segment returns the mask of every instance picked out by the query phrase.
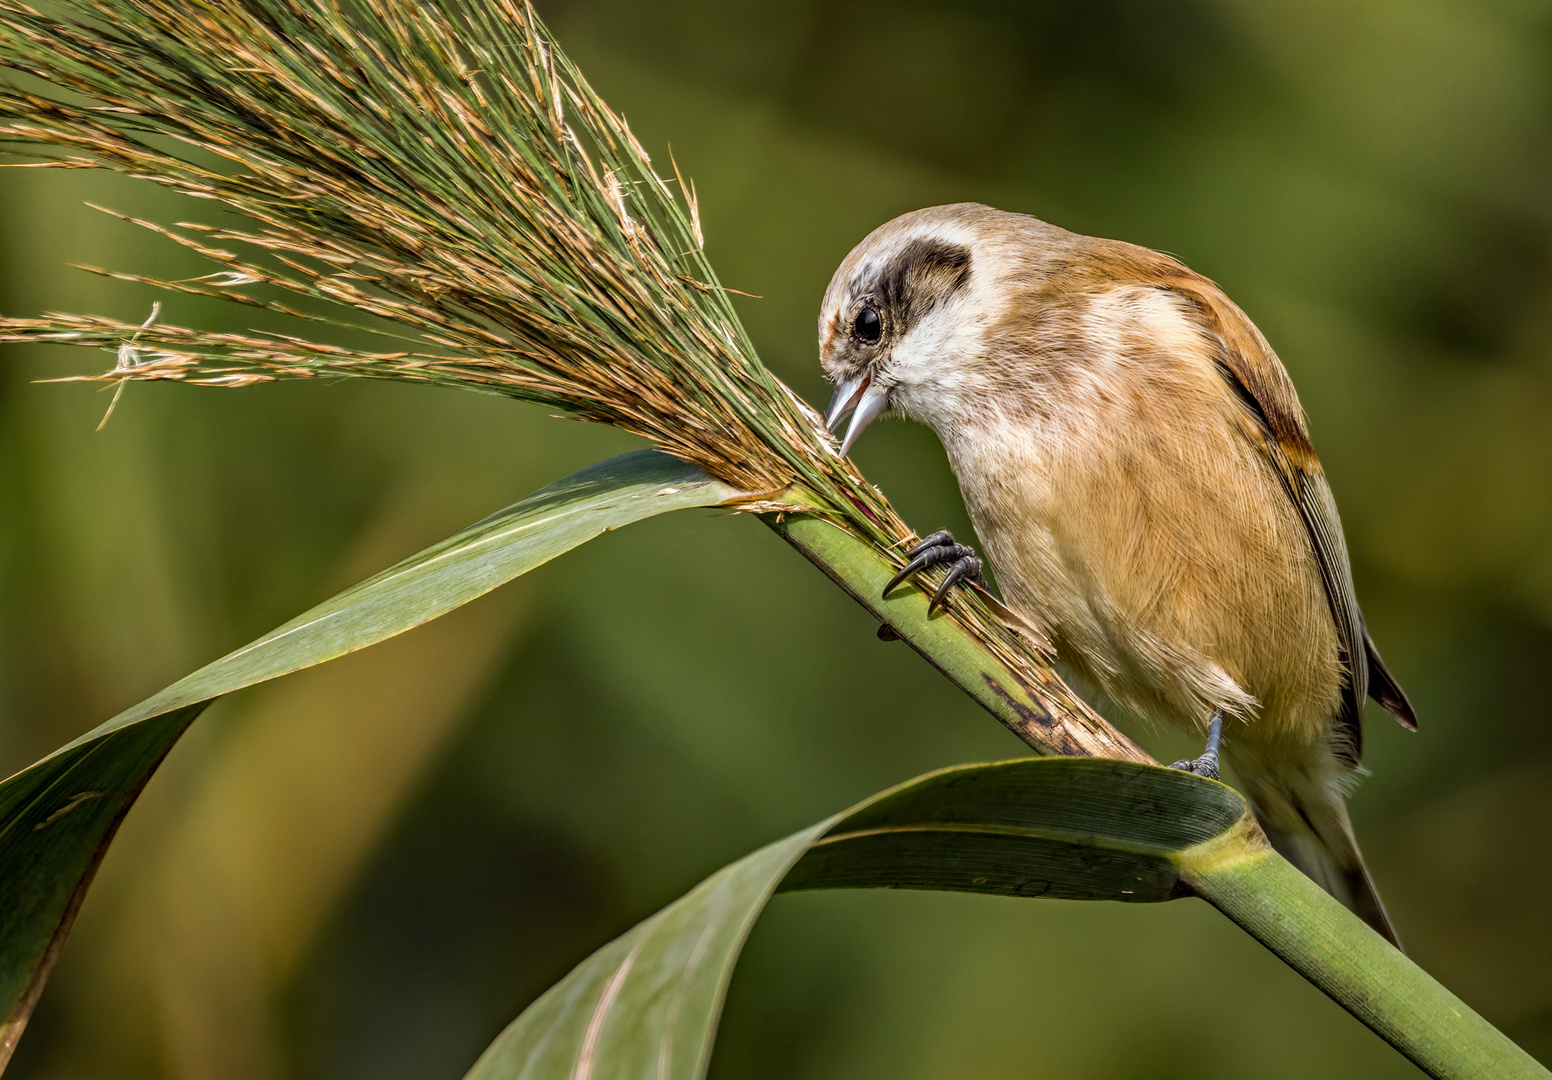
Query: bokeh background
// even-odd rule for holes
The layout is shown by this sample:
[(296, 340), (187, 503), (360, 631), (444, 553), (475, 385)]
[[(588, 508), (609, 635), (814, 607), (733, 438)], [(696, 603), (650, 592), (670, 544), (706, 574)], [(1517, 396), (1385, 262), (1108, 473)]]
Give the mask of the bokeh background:
[[(1415, 959), (1545, 1062), (1552, 1058), (1552, 708), (1552, 5), (1540, 0), (778, 0), (540, 0), (558, 38), (649, 146), (696, 177), (712, 258), (729, 285), (761, 296), (740, 305), (766, 361), (812, 403), (827, 398), (814, 361), (814, 311), (833, 267), (865, 233), (897, 212), (972, 199), (1170, 251), (1220, 282), (1270, 336), (1298, 385), (1340, 504), (1368, 623), (1422, 716), (1417, 736), (1370, 708), (1366, 780), (1351, 808), (1375, 875)], [(876, 642), (872, 621), (755, 521), (684, 513), (607, 536), (440, 622), (347, 660), (224, 700), (185, 738), (135, 809), (107, 861), (13, 1067), (20, 1080), (453, 1079), (522, 1007), (584, 956), (737, 856), (888, 785), (943, 764), (1017, 756), (1023, 747), (902, 646)], [(0, 773), (9, 773), (187, 671), (427, 543), (633, 440), (490, 396), (385, 384), (279, 385), (237, 391), (134, 385), (100, 434), (108, 394), (35, 380), (104, 368), (112, 358), (11, 349), (0, 368)], [(1401, 1077), (1414, 1069), (1202, 903), (1133, 907), (922, 894), (862, 893), (782, 896), (759, 925), (735, 979), (712, 1074), (744, 1078)], [(24, 316), (50, 307), (142, 319), (153, 296), (67, 268), (72, 261), (175, 276), (207, 272), (180, 252), (83, 204), (174, 220), (209, 212), (110, 176), (10, 170), (0, 175), (0, 311)], [(926, 429), (886, 424), (855, 455), (918, 529), (968, 526), (940, 449)], [(249, 312), (170, 297), (168, 318), (246, 327)], [(1187, 747), (1167, 735), (1136, 733), (1166, 761)]]

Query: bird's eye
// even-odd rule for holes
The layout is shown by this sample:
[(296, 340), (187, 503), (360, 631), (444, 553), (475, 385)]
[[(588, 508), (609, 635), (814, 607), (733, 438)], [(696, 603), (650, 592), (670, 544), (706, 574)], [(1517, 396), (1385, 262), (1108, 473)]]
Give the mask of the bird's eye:
[(853, 327), (853, 333), (858, 340), (865, 344), (875, 344), (880, 340), (882, 332), (882, 320), (876, 307), (871, 304), (866, 304), (857, 314)]

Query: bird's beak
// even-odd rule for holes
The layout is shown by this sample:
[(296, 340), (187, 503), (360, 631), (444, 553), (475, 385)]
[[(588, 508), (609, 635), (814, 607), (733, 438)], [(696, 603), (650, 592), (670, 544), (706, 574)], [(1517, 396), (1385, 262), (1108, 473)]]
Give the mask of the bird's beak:
[(825, 414), (824, 422), (827, 429), (833, 430), (840, 420), (855, 409), (859, 400), (867, 389), (870, 381), (870, 374), (864, 373), (842, 384), (836, 390)]
[(838, 453), (844, 457), (863, 430), (888, 407), (888, 393), (886, 389), (872, 386), (871, 374), (866, 373), (844, 383), (838, 387), (825, 416), (826, 427), (832, 429), (850, 412), (852, 419)]

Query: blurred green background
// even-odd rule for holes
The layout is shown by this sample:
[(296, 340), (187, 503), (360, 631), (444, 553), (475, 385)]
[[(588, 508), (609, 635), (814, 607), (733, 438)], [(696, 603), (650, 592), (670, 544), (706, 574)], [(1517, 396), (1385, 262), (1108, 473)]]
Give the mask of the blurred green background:
[[(668, 146), (699, 189), (709, 248), (726, 284), (762, 296), (740, 304), (766, 361), (815, 405), (827, 398), (814, 360), (814, 313), (832, 268), (867, 231), (900, 211), (971, 199), (1170, 251), (1221, 283), (1266, 331), (1298, 385), (1341, 507), (1368, 623), (1423, 721), (1415, 737), (1371, 710), (1365, 781), (1351, 805), (1365, 853), (1414, 958), (1543, 1061), (1552, 1062), (1552, 731), (1545, 687), (1552, 634), (1552, 6), (1542, 0), (899, 0), (778, 0), (756, 6), (688, 0), (540, 0), (561, 43), (665, 165)], [(221, 702), (183, 741), (126, 822), (13, 1066), (16, 1078), (455, 1079), (510, 1017), (581, 958), (736, 856), (893, 783), (942, 764), (1017, 756), (1023, 747), (904, 647), (876, 642), (871, 620), (756, 522), (686, 513), (607, 536), (451, 617), (371, 651)], [(100, 434), (109, 395), (34, 380), (105, 368), (112, 357), (12, 349), (0, 367), (0, 769), (8, 774), (141, 697), (346, 585), (561, 475), (635, 443), (490, 396), (365, 382), (228, 390), (132, 385)], [(1390, 1077), (1416, 1070), (1202, 903), (1139, 907), (867, 892), (780, 897), (758, 927), (735, 981), (712, 1074), (727, 1078)], [(0, 311), (63, 309), (143, 319), (153, 295), (67, 269), (71, 261), (187, 277), (209, 268), (83, 203), (174, 221), (210, 212), (111, 176), (9, 170), (0, 175)], [(969, 528), (939, 447), (926, 429), (886, 424), (855, 456), (917, 529)], [(163, 307), (171, 321), (247, 327), (251, 314), (175, 295)], [(1173, 736), (1136, 732), (1165, 761), (1188, 747)]]

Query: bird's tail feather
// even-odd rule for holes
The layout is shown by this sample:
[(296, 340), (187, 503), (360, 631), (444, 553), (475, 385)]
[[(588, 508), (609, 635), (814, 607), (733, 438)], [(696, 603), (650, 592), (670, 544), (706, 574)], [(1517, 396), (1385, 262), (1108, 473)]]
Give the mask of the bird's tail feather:
[(1397, 948), (1402, 947), (1357, 846), (1340, 786), (1331, 781), (1297, 785), (1294, 789), (1264, 783), (1240, 771), (1240, 780), (1257, 818), (1275, 850)]

